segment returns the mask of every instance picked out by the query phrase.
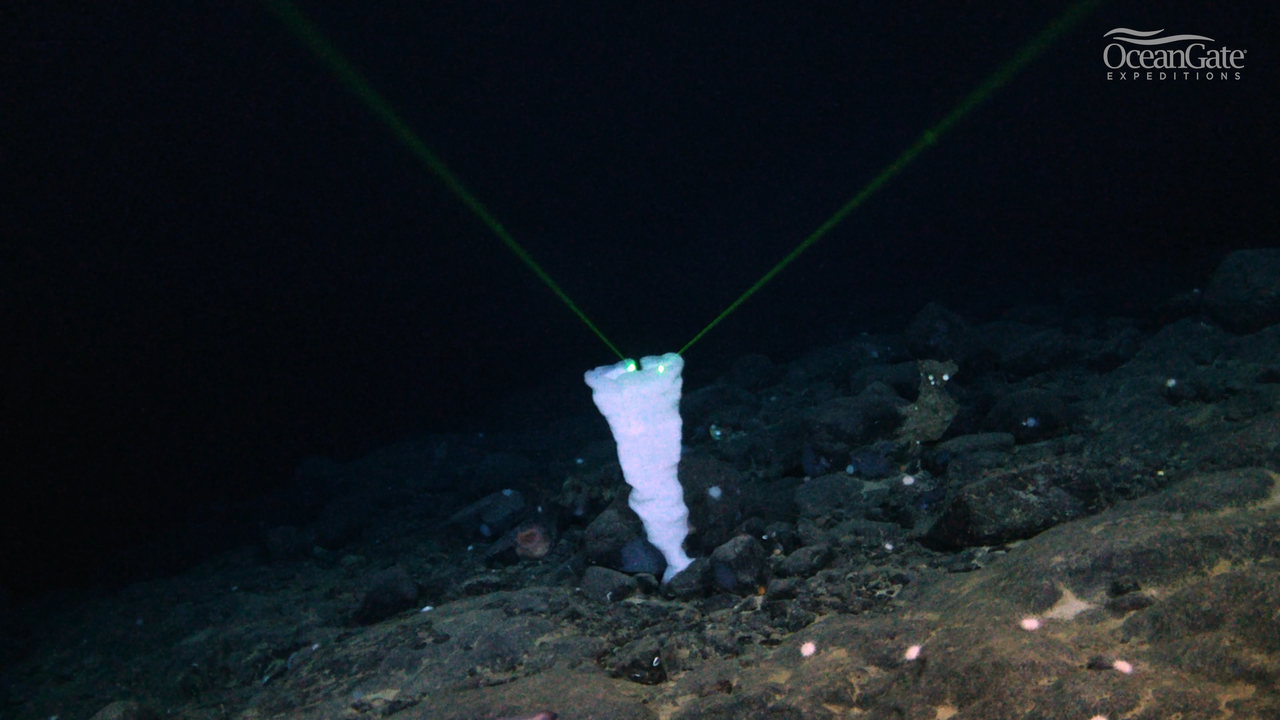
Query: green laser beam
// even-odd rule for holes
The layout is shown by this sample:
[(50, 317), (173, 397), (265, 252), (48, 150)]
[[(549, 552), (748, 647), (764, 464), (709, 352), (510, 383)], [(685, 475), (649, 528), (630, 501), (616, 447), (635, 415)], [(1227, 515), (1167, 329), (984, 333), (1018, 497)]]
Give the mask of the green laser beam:
[[(303, 42), (410, 150), (456, 196), (619, 358), (625, 357), (501, 224), (395, 112), (390, 105), (349, 62), (328, 42), (318, 28), (289, 0), (264, 0), (270, 8)], [(1102, 0), (1082, 0), (1071, 6), (932, 127), (790, 252), (753, 284), (679, 350), (681, 355), (843, 220), (956, 124), (1100, 4)]]
[(935, 144), (942, 135), (1005, 84), (1020, 70), (1043, 52), (1056, 40), (1091, 12), (1102, 0), (1081, 0), (1068, 8), (1007, 62), (966, 97), (949, 113), (922, 134), (918, 140), (886, 167), (855, 195), (750, 287), (679, 350), (678, 354), (683, 355), (688, 349), (848, 216), (893, 177), (899, 173), (929, 147)]
[(562, 289), (472, 193), (468, 191), (459, 179), (398, 115), (391, 106), (324, 36), (316, 25), (307, 18), (298, 7), (288, 0), (265, 0), (270, 9), (286, 26), (290, 28), (321, 62), (368, 107), (379, 120), (468, 208), (620, 359), (626, 359), (621, 352), (567, 295)]

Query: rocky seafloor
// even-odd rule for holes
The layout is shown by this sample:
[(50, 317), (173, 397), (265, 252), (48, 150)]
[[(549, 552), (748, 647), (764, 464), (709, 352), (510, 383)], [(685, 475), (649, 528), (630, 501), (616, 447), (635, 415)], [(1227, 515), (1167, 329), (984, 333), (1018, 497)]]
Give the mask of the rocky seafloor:
[(684, 388), (681, 481), (690, 510), (690, 568), (661, 586), (662, 562), (643, 541), (604, 421), (590, 412), (537, 419), (520, 431), (421, 437), (342, 464), (317, 458), (302, 465), (289, 491), (300, 509), (286, 522), (263, 522), (253, 542), (215, 555), (186, 571), (100, 592), (64, 593), (4, 607), (0, 718), (438, 718), (443, 719), (942, 718), (1276, 718), (1280, 710), (1280, 330), (1268, 287), (1280, 287), (1275, 250), (1237, 267), (1228, 259), (1207, 292), (1175, 297), (1145, 318), (1091, 318), (1027, 307), (975, 326), (940, 305), (927, 305), (900, 334), (861, 337), (817, 349), (784, 366), (751, 354), (711, 385)]

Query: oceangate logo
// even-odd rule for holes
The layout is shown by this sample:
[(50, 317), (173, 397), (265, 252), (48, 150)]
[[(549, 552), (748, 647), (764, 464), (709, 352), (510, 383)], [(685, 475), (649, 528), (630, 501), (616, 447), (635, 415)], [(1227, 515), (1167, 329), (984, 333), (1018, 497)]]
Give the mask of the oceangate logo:
[(1103, 61), (1108, 69), (1107, 80), (1241, 80), (1246, 50), (1228, 48), (1225, 44), (1214, 48), (1207, 44), (1216, 42), (1211, 38), (1200, 35), (1182, 34), (1159, 37), (1165, 30), (1141, 31), (1124, 28), (1115, 28), (1104, 34), (1104, 38), (1111, 38), (1112, 42), (1104, 48)]

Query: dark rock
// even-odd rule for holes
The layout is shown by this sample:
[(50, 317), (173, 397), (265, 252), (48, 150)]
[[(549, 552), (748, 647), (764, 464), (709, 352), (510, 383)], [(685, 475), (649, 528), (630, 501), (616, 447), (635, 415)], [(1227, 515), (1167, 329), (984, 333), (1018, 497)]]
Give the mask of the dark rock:
[(766, 597), (770, 600), (789, 600), (797, 597), (801, 583), (797, 578), (790, 577), (786, 578), (775, 578), (770, 581), (766, 589)]
[(1016, 442), (1014, 436), (1009, 433), (995, 432), (993, 433), (979, 433), (956, 437), (939, 444), (938, 449), (944, 450), (955, 456), (961, 456), (983, 451), (995, 451), (1006, 452), (1012, 450)]
[(629, 575), (599, 566), (590, 566), (584, 573), (581, 586), (584, 593), (587, 597), (601, 604), (606, 604), (621, 601), (636, 593), (638, 589), (638, 582)]
[(411, 441), (383, 447), (345, 465), (328, 467), (314, 461), (310, 463), (310, 471), (330, 474), (341, 473), (358, 485), (368, 487), (382, 487), (402, 484), (411, 479), (419, 487), (427, 491), (439, 491), (447, 489), (449, 481), (447, 474), (439, 472), (441, 463), (448, 455), (448, 444), (439, 438), (429, 440)]
[(619, 649), (610, 665), (612, 672), (617, 676), (643, 685), (655, 685), (667, 681), (667, 672), (661, 645), (656, 638), (646, 637), (631, 642)]
[(158, 720), (162, 716), (156, 710), (133, 701), (117, 701), (111, 703), (92, 716), (92, 720)]
[(760, 535), (767, 549), (771, 552), (777, 551), (786, 554), (793, 552), (803, 544), (793, 524), (788, 522), (774, 522), (767, 525)]
[(864, 481), (841, 472), (810, 479), (798, 487), (795, 492), (795, 500), (800, 517), (811, 518), (826, 516), (837, 510), (843, 510), (847, 514), (857, 514), (856, 508), (860, 508), (864, 503), (862, 492)]
[(1049, 528), (1082, 516), (1085, 511), (1085, 504), (1058, 486), (1070, 482), (1070, 471), (1047, 464), (996, 475), (967, 485), (952, 497), (940, 516), (926, 534), (925, 540), (928, 544), (949, 548), (1000, 544), (1031, 537)]
[(1270, 365), (1259, 372), (1254, 378), (1254, 382), (1261, 384), (1280, 384), (1280, 365)]
[(753, 415), (757, 402), (755, 396), (737, 385), (722, 383), (708, 386), (686, 393), (680, 400), (680, 411), (686, 436), (695, 431), (700, 434), (695, 440), (701, 441), (707, 437), (709, 425), (716, 424), (735, 427), (743, 425)]
[(936, 303), (928, 303), (912, 320), (905, 333), (906, 344), (913, 357), (920, 359), (952, 360), (963, 366), (980, 351), (981, 344), (978, 336), (972, 327), (956, 313)]
[(1164, 393), (1169, 402), (1174, 405), (1197, 401), (1204, 402), (1214, 402), (1214, 394), (1208, 386), (1197, 377), (1185, 377), (1180, 379), (1176, 378), (1169, 378), (1164, 385)]
[(306, 535), (293, 526), (279, 526), (271, 529), (266, 533), (265, 543), (269, 557), (273, 563), (281, 563), (305, 558), (309, 556), (312, 544)]
[(340, 496), (327, 503), (314, 525), (316, 543), (329, 550), (340, 548), (359, 539), (363, 533), (374, 521), (377, 515), (377, 503), (368, 491), (354, 491)]
[(882, 441), (873, 445), (861, 447), (851, 452), (848, 466), (859, 476), (874, 479), (883, 478), (893, 474), (897, 471), (897, 465), (893, 457), (896, 448), (894, 444), (886, 441)]
[(780, 373), (774, 363), (767, 357), (761, 354), (751, 354), (739, 358), (733, 363), (724, 379), (728, 382), (748, 390), (758, 390), (768, 386), (776, 380)]
[(661, 584), (658, 576), (648, 573), (639, 573), (632, 576), (636, 583), (639, 592), (650, 595), (658, 595), (661, 591)]
[[(599, 565), (629, 572), (654, 572), (655, 568), (644, 560), (654, 557), (648, 549), (635, 543), (638, 541), (651, 548), (645, 539), (643, 524), (633, 511), (619, 498), (593, 519), (584, 532), (583, 541), (585, 553), (589, 561)], [(665, 569), (665, 559), (661, 564)], [(627, 551), (624, 558), (624, 547)]]
[(482, 493), (489, 494), (503, 492), (515, 482), (538, 475), (538, 465), (522, 454), (511, 452), (486, 452), (478, 463), (462, 469), (460, 475), (465, 487), (471, 492), (473, 497)]
[(1120, 615), (1144, 609), (1150, 606), (1155, 602), (1153, 598), (1147, 595), (1135, 593), (1113, 598), (1107, 601), (1106, 606), (1107, 610), (1116, 615)]
[(957, 480), (962, 484), (978, 479), (985, 470), (1003, 467), (1008, 461), (1009, 457), (1008, 453), (992, 451), (979, 451), (951, 458), (943, 467), (947, 478)]
[(1140, 350), (1143, 338), (1141, 331), (1126, 320), (1114, 319), (1105, 324), (1101, 337), (1095, 337), (1084, 343), (1081, 360), (1085, 367), (1094, 373), (1103, 374), (1114, 371), (1135, 357)]
[(1006, 464), (1007, 456), (1018, 442), (1011, 433), (976, 433), (949, 439), (924, 454), (924, 468), (937, 474), (946, 474), (948, 478), (966, 478), (975, 479), (982, 469), (993, 468)]
[(523, 494), (517, 490), (507, 489), (486, 496), (457, 512), (447, 521), (447, 525), (458, 528), (468, 537), (497, 538), (517, 524), (525, 513), (527, 508)]
[[(1246, 678), (1250, 681), (1274, 682), (1275, 670), (1256, 667), (1246, 671), (1247, 663), (1227, 660), (1243, 653), (1273, 654), (1280, 650), (1280, 633), (1269, 623), (1262, 620), (1274, 616), (1274, 599), (1280, 592), (1280, 577), (1276, 573), (1247, 568), (1212, 576), (1197, 584), (1174, 590), (1141, 612), (1131, 614), (1122, 626), (1128, 635), (1144, 638), (1153, 644), (1187, 648), (1178, 658), (1179, 663), (1227, 682), (1234, 678)], [(1237, 634), (1242, 645), (1228, 651), (1225, 636)], [(1192, 648), (1189, 638), (1200, 640)]]
[[(763, 608), (768, 614), (774, 627), (784, 632), (794, 633), (812, 624), (817, 618), (816, 614), (801, 607), (796, 603), (783, 601), (779, 598), (765, 603)], [(773, 585), (772, 581), (770, 587), (772, 593)]]
[(1191, 317), (1205, 312), (1205, 301), (1204, 292), (1198, 287), (1170, 297), (1155, 307), (1153, 320), (1160, 327), (1184, 318)]
[(615, 569), (627, 574), (648, 574), (656, 576), (660, 576), (665, 572), (666, 562), (660, 551), (645, 538), (637, 537), (624, 544), (619, 552), (619, 563)]
[(503, 589), (511, 584), (502, 577), (495, 574), (487, 574), (467, 579), (457, 588), (464, 597), (475, 597), (489, 594)]
[(907, 403), (890, 391), (874, 392), (871, 388), (856, 397), (836, 397), (821, 403), (804, 413), (811, 435), (822, 439), (821, 445), (840, 444), (851, 447), (866, 444), (875, 440), (888, 438), (904, 419), (897, 409)]
[(691, 454), (681, 459), (678, 472), (689, 513), (690, 526), (695, 529), (686, 541), (686, 547), (690, 554), (706, 554), (733, 536), (735, 526), (740, 522), (743, 515), (742, 476), (730, 465), (707, 455)]
[(1280, 322), (1280, 249), (1257, 249), (1232, 252), (1224, 259), (1212, 276), (1207, 292), (1206, 300), (1209, 311), (1214, 320), (1232, 332), (1243, 334), (1251, 333)]
[(1135, 501), (1134, 506), (1149, 510), (1171, 513), (1215, 512), (1220, 510), (1244, 508), (1268, 498), (1273, 490), (1274, 476), (1270, 471), (1258, 468), (1244, 468), (1235, 470), (1208, 474), (1199, 477), (1196, 482), (1183, 481), (1172, 486), (1162, 493)]
[(485, 553), (485, 563), (488, 568), (516, 565), (520, 560), (517, 550), (516, 538), (514, 531), (509, 531), (490, 545)]
[(1049, 329), (1021, 337), (1004, 349), (1000, 356), (999, 368), (1012, 375), (1024, 377), (1046, 372), (1069, 362), (1080, 354), (1080, 349), (1073, 340), (1060, 330)]
[(369, 580), (369, 586), (351, 620), (353, 625), (367, 625), (376, 623), (415, 606), (419, 593), (419, 587), (403, 567), (397, 565), (372, 575)]
[(830, 473), (833, 469), (830, 460), (824, 455), (820, 455), (812, 445), (806, 443), (803, 449), (801, 459), (801, 468), (806, 477), (816, 477)]
[(849, 382), (851, 394), (857, 394), (876, 383), (880, 383), (890, 388), (900, 397), (912, 403), (917, 399), (920, 378), (918, 363), (913, 361), (887, 365), (875, 365), (861, 368), (851, 373)]
[(769, 569), (764, 548), (755, 537), (744, 535), (739, 535), (716, 549), (710, 556), (713, 583), (721, 589), (741, 593), (752, 593), (765, 586), (768, 580)]
[[(849, 343), (818, 348), (809, 352), (799, 359), (789, 364), (782, 381), (783, 386), (795, 391), (807, 393), (811, 396), (816, 392), (834, 392), (836, 385), (845, 383), (852, 368), (862, 364), (864, 360)], [(819, 391), (819, 385), (826, 390)]]
[(833, 555), (831, 547), (825, 544), (821, 545), (803, 547), (789, 555), (778, 567), (778, 574), (784, 577), (809, 577), (827, 566)]
[(1137, 592), (1141, 590), (1141, 584), (1131, 578), (1113, 580), (1108, 586), (1107, 593), (1109, 596), (1114, 598)]
[(989, 429), (1012, 434), (1019, 443), (1033, 442), (1051, 437), (1067, 426), (1069, 418), (1067, 406), (1062, 400), (1048, 392), (1034, 389), (1014, 392), (1000, 399), (988, 415), (986, 423)]
[(709, 558), (694, 558), (692, 563), (662, 586), (663, 595), (671, 599), (688, 600), (704, 596), (710, 586), (711, 570), (711, 563)]

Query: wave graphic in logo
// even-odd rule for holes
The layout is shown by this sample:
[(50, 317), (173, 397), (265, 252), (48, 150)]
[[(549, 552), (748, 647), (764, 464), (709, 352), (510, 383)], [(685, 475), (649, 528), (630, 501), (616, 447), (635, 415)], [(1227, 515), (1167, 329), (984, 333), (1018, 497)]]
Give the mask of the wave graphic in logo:
[(1116, 28), (1105, 33), (1104, 37), (1117, 36), (1113, 39), (1135, 45), (1161, 45), (1170, 43), (1190, 40), (1213, 41), (1213, 39), (1205, 36), (1189, 34), (1185, 34), (1162, 37), (1154, 37), (1165, 31), (1163, 29), (1152, 31), (1138, 31), (1126, 28)]

